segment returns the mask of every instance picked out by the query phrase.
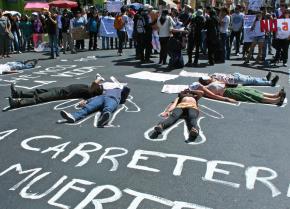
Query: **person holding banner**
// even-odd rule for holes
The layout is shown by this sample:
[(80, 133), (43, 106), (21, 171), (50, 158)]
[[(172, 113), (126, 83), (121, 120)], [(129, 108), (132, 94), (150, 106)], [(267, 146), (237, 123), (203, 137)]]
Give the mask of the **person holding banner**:
[[(83, 16), (82, 15), (81, 11), (78, 10), (75, 17), (71, 20), (71, 24), (70, 26), (73, 34), (74, 32), (74, 30), (78, 30), (78, 32), (86, 32), (83, 30), (85, 30), (87, 22), (85, 17)], [(78, 50), (80, 49), (84, 50), (85, 45), (84, 41), (84, 37), (81, 37), (76, 40), (76, 49)], [(85, 34), (83, 33), (82, 33), (80, 34)]]
[(66, 54), (67, 46), (68, 43), (70, 49), (72, 54), (74, 54), (75, 53), (74, 46), (70, 29), (70, 24), (71, 18), (68, 14), (68, 11), (66, 10), (64, 10), (61, 19), (62, 27), (61, 31), (62, 29), (63, 46), (63, 54)]
[(95, 11), (95, 12), (92, 17), (90, 17), (88, 21), (89, 35), (89, 50), (96, 50), (97, 48), (97, 35), (99, 30), (99, 26), (100, 22), (98, 12)]
[(263, 54), (263, 50), (265, 38), (265, 32), (262, 32), (261, 29), (261, 24), (262, 16), (261, 12), (256, 15), (256, 18), (251, 28), (251, 31), (254, 32), (253, 36), (253, 40), (244, 64), (248, 64), (252, 56), (254, 49), (258, 43), (258, 55), (256, 59), (256, 63), (261, 64), (263, 64), (262, 56)]
[[(276, 54), (274, 58), (271, 62), (274, 63), (278, 63), (281, 59), (283, 62), (283, 66), (287, 68), (288, 56), (289, 42), (290, 38), (289, 25), (288, 25), (290, 22), (285, 20), (289, 20), (290, 14), (290, 10), (286, 10), (284, 14), (281, 18), (285, 21), (281, 23), (281, 27), (278, 26), (278, 31), (276, 35), (277, 46), (276, 49)], [(282, 19), (278, 19), (279, 22)]]

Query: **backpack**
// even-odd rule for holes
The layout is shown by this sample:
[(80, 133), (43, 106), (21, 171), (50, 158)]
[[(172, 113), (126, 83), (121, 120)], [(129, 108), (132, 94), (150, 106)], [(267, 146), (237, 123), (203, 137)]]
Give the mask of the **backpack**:
[(115, 18), (114, 24), (114, 28), (117, 30), (121, 30), (124, 26), (125, 24), (123, 20), (122, 15), (117, 15)]
[(138, 18), (136, 25), (136, 30), (138, 34), (144, 34), (146, 32), (145, 29), (145, 21), (143, 17), (139, 17), (141, 18)]

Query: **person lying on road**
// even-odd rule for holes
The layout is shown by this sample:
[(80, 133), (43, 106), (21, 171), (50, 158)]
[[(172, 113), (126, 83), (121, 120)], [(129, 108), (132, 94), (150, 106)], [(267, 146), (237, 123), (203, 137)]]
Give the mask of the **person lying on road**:
[(34, 60), (20, 61), (8, 62), (4, 64), (0, 64), (0, 75), (5, 74), (10, 74), (17, 73), (21, 70), (24, 70), (34, 68), (38, 62), (38, 60), (34, 59)]

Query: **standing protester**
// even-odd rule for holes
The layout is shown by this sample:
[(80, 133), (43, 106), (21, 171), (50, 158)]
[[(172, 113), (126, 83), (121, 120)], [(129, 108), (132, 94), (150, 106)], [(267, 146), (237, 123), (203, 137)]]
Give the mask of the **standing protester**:
[(29, 20), (27, 15), (23, 15), (21, 18), (20, 27), (23, 38), (23, 40), (22, 51), (26, 51), (26, 47), (28, 52), (29, 50), (30, 52), (31, 37), (32, 39), (33, 29), (32, 24), (30, 20)]
[(9, 40), (8, 33), (10, 30), (11, 26), (9, 21), (7, 17), (3, 16), (3, 12), (1, 8), (0, 9), (0, 54), (1, 58), (9, 57), (9, 53), (8, 46)]
[(240, 44), (241, 36), (243, 28), (244, 16), (240, 11), (240, 6), (237, 5), (234, 12), (231, 17), (231, 23), (232, 29), (230, 37), (230, 49), (232, 48), (232, 44), (235, 37), (235, 39), (236, 47), (235, 45), (236, 51), (236, 56), (239, 56), (240, 50), (239, 52), (240, 46)]
[(220, 22), (219, 29), (220, 33), (221, 43), (223, 47), (224, 54), (224, 58), (225, 60), (229, 60), (230, 58), (230, 48), (229, 31), (230, 19), (229, 12), (227, 8), (222, 8), (220, 11)]
[(60, 12), (58, 12), (56, 17), (57, 23), (57, 32), (58, 46), (61, 47), (62, 47), (63, 42), (62, 31), (62, 22), (61, 20), (62, 16)]
[(208, 57), (209, 65), (214, 65), (215, 63), (215, 59), (216, 49), (218, 46), (219, 37), (218, 39), (219, 33), (218, 25), (219, 23), (218, 18), (215, 11), (212, 9), (211, 9), (207, 12), (209, 13), (209, 17), (207, 18), (205, 27), (207, 30), (206, 36), (207, 36)]
[(203, 12), (200, 8), (196, 13), (194, 19), (193, 17), (190, 24), (191, 26), (190, 32), (188, 36), (188, 64), (186, 65), (191, 65), (192, 61), (192, 51), (195, 45), (196, 50), (195, 51), (195, 53), (194, 65), (198, 64), (199, 57), (199, 53), (202, 40), (202, 31), (205, 26), (205, 20), (203, 16)]
[(47, 12), (46, 14), (45, 12), (46, 21), (45, 19), (47, 34), (48, 32), (50, 48), (51, 48), (50, 58), (53, 59), (55, 58), (54, 53), (55, 52), (56, 57), (59, 57), (59, 52), (57, 36), (57, 24), (56, 15), (49, 12)]
[(261, 13), (259, 13), (256, 15), (256, 19), (253, 24), (251, 28), (251, 31), (255, 31), (255, 36), (253, 37), (253, 41), (249, 50), (249, 52), (244, 63), (244, 64), (248, 64), (251, 58), (256, 45), (258, 44), (258, 55), (256, 59), (256, 61), (258, 64), (262, 64), (263, 63), (262, 59), (262, 55), (265, 38), (265, 33), (261, 31), (261, 28), (260, 23), (262, 19), (262, 17)]
[(110, 37), (106, 36), (105, 37), (106, 28), (105, 30), (104, 26), (105, 28), (103, 20), (107, 19), (109, 18), (108, 13), (109, 15), (108, 11), (103, 11), (103, 13), (100, 21), (101, 21), (100, 27), (99, 31), (100, 29), (100, 34), (102, 35), (101, 39), (102, 37), (102, 48), (103, 50), (106, 49), (108, 50), (110, 45)]
[[(281, 59), (283, 62), (283, 66), (286, 67), (287, 67), (288, 55), (289, 44), (289, 40), (290, 38), (289, 33), (287, 33), (284, 35), (285, 36), (276, 34), (277, 35), (276, 40), (277, 41), (276, 54), (272, 63), (278, 63)], [(290, 18), (290, 10), (286, 10), (281, 18)]]
[[(272, 41), (272, 32), (268, 31), (270, 32), (265, 32), (265, 40), (263, 50), (262, 60), (263, 58), (264, 62), (267, 56), (267, 50), (269, 55), (273, 55), (272, 52), (272, 47), (271, 49)], [(265, 15), (265, 20), (267, 20), (268, 21), (272, 19), (272, 18), (271, 14), (267, 13)]]
[(16, 15), (12, 16), (10, 20), (11, 22), (11, 31), (13, 35), (14, 39), (13, 40), (13, 47), (14, 51), (13, 52), (17, 53), (21, 53), (20, 50), (20, 43), (19, 45), (20, 35), (19, 28), (18, 19)]
[(117, 31), (118, 39), (119, 39), (118, 54), (120, 56), (122, 56), (124, 43), (125, 43), (126, 35), (126, 25), (128, 21), (128, 18), (126, 14), (126, 8), (124, 7), (121, 8), (121, 13), (115, 17), (115, 19), (114, 26)]
[(89, 37), (89, 50), (96, 50), (97, 48), (97, 38), (99, 27), (100, 22), (98, 12), (94, 11), (96, 12), (90, 17), (88, 21)]
[(159, 30), (159, 37), (161, 48), (160, 53), (159, 64), (161, 64), (165, 65), (166, 63), (167, 56), (168, 52), (168, 42), (171, 35), (171, 33), (175, 24), (173, 20), (168, 14), (168, 10), (163, 10), (161, 16), (158, 18), (157, 23)]
[(63, 46), (63, 54), (65, 54), (67, 49), (67, 44), (69, 44), (69, 48), (70, 48), (72, 54), (74, 54), (75, 53), (74, 46), (70, 29), (70, 23), (71, 19), (69, 15), (68, 14), (67, 10), (64, 10), (61, 19), (62, 27), (61, 32), (62, 30)]
[[(87, 23), (85, 17), (82, 16), (81, 11), (77, 11), (75, 18), (74, 17), (71, 21), (71, 28), (80, 28), (85, 29)], [(76, 49), (79, 50), (81, 49), (84, 50), (84, 39), (80, 40), (76, 40)]]
[(40, 42), (41, 44), (43, 41), (44, 26), (42, 16), (41, 18), (41, 14), (38, 14), (35, 18), (35, 20), (33, 22), (33, 38), (34, 48), (37, 48)]

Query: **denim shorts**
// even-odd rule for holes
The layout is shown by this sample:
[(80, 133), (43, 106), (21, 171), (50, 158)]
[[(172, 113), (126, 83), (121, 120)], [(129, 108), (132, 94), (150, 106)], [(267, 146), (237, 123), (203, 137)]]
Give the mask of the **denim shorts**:
[(265, 40), (265, 36), (256, 36), (258, 37), (254, 37), (253, 40), (254, 43), (263, 43)]

